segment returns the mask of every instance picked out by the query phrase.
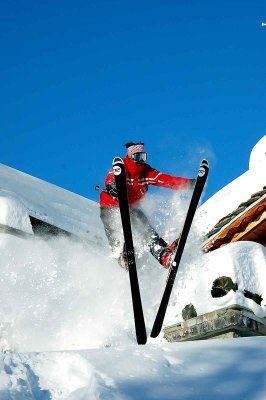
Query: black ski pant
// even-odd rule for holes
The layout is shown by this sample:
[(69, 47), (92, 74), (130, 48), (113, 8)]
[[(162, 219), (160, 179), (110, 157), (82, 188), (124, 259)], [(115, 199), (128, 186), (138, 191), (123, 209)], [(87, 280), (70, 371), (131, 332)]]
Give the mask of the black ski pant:
[[(151, 226), (147, 217), (141, 209), (135, 208), (130, 208), (130, 216), (132, 227), (141, 232), (144, 237), (147, 244), (152, 255), (160, 262), (160, 258), (161, 252), (169, 245), (159, 235), (152, 226)], [(120, 211), (118, 207), (100, 207), (100, 216), (103, 223), (106, 235), (110, 246), (113, 252), (117, 247), (123, 248), (123, 243), (120, 243), (119, 234), (117, 226), (114, 222), (116, 218), (120, 218)]]

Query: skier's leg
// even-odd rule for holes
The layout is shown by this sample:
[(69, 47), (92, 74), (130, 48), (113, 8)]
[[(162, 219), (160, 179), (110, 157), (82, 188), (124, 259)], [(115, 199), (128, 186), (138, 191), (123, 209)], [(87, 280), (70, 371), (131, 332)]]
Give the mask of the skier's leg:
[(120, 234), (119, 229), (117, 225), (117, 220), (119, 216), (119, 209), (116, 207), (100, 207), (100, 217), (103, 223), (107, 239), (108, 239), (109, 245), (112, 251), (112, 253), (116, 255), (116, 253), (121, 252), (122, 244), (120, 240)]
[(154, 228), (151, 225), (147, 217), (142, 210), (135, 208), (131, 208), (130, 213), (132, 220), (132, 224), (143, 233), (147, 241), (151, 254), (160, 262), (160, 258), (161, 254), (168, 246), (168, 245), (163, 238), (161, 238)]

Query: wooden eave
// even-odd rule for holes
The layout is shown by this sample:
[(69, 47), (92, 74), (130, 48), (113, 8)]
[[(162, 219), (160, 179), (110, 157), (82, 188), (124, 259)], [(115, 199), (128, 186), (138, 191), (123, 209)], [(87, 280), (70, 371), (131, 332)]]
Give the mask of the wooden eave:
[(226, 225), (216, 234), (213, 235), (203, 246), (203, 251), (208, 252), (214, 250), (223, 246), (229, 243), (239, 241), (253, 241), (261, 244), (266, 246), (266, 195), (265, 195), (249, 207), (239, 214)]

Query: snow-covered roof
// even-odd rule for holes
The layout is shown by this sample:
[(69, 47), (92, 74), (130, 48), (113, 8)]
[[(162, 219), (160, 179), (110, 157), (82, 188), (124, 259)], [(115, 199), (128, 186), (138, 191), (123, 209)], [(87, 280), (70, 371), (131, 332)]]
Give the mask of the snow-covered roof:
[(240, 204), (246, 201), (255, 193), (260, 192), (266, 184), (266, 135), (264, 135), (251, 151), (249, 162), (249, 169), (236, 179), (229, 183), (204, 203), (201, 206), (198, 211), (197, 216), (200, 222), (201, 229), (204, 235), (211, 231), (218, 222), (238, 208)]
[(79, 195), (9, 167), (0, 163), (0, 203), (1, 207), (0, 220), (0, 224), (9, 226), (14, 229), (20, 230), (29, 234), (33, 234), (32, 226), (30, 218), (39, 220), (45, 223), (77, 236), (88, 241), (101, 241), (104, 236), (102, 225), (99, 222), (99, 207), (97, 203)]

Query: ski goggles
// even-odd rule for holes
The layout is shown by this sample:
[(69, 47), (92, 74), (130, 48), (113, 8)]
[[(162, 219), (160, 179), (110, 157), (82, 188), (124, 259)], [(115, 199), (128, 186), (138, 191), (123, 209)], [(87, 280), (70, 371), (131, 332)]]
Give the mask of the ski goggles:
[(135, 153), (131, 155), (131, 159), (136, 162), (140, 162), (141, 161), (145, 162), (147, 160), (148, 156), (149, 155), (145, 152), (137, 152), (139, 153)]

